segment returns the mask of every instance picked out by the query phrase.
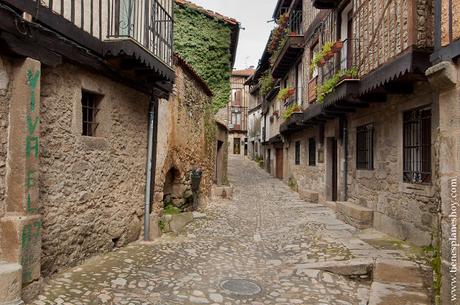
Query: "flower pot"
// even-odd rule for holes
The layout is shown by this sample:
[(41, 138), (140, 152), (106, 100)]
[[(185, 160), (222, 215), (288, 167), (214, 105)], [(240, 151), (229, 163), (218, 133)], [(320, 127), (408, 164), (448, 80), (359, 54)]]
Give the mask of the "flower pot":
[(332, 51), (328, 52), (324, 57), (324, 60), (327, 61), (334, 57), (334, 53)]
[(344, 45), (343, 41), (336, 41), (332, 47), (332, 49), (334, 52), (338, 52), (339, 51), (343, 48), (343, 43)]
[(321, 67), (324, 66), (326, 62), (325, 59), (321, 59), (322, 60), (319, 60), (317, 65), (319, 66), (317, 67)]

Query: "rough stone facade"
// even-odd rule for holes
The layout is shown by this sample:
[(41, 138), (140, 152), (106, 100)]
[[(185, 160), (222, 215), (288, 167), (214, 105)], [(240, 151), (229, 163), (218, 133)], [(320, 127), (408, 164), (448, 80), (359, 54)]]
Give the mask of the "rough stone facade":
[(437, 234), (440, 239), (442, 284), (441, 289), (442, 304), (450, 304), (455, 302), (454, 298), (458, 299), (458, 283), (460, 283), (460, 273), (458, 270), (458, 242), (460, 234), (459, 225), (459, 204), (460, 156), (460, 63), (457, 59), (456, 61), (445, 61), (431, 67), (427, 72), (433, 87), (437, 90), (436, 98), (439, 105), (439, 131), (438, 135), (439, 149), (439, 165), (438, 169), (439, 185), (439, 194), (441, 202), (440, 209), (440, 226), (441, 232)]
[[(40, 200), (42, 204), (43, 234), (42, 273), (46, 276), (82, 261), (97, 253), (109, 251), (138, 239), (142, 224), (147, 146), (148, 107), (149, 97), (132, 89), (71, 65), (65, 65), (55, 69), (44, 68), (42, 78), (42, 105), (41, 112), (42, 132), (40, 166)], [(82, 114), (81, 101), (82, 89), (102, 95), (97, 116), (99, 124), (95, 137), (82, 136)]]
[(180, 59), (175, 67), (176, 71), (176, 82), (169, 101), (161, 100), (159, 107), (159, 123), (158, 132), (157, 169), (155, 183), (155, 193), (152, 213), (160, 213), (164, 206), (163, 201), (166, 175), (172, 168), (178, 171), (178, 177), (182, 182), (184, 192), (190, 190), (190, 175), (194, 169), (201, 169), (202, 173), (199, 201), (203, 204), (209, 196), (215, 177), (217, 127), (213, 116), (211, 101), (211, 93), (201, 79), (199, 79), (191, 67)]
[[(432, 89), (425, 81), (416, 87), (414, 95), (390, 96), (385, 104), (373, 104), (368, 108), (356, 114), (349, 116), (349, 153), (348, 200), (357, 204), (370, 208), (374, 211), (374, 224), (375, 228), (404, 240), (423, 246), (432, 244), (433, 239), (438, 224), (437, 213), (439, 207), (438, 162), (438, 147), (437, 138), (439, 122), (437, 118), (437, 106), (432, 96)], [(432, 178), (430, 184), (413, 184), (403, 182), (403, 130), (402, 113), (407, 110), (413, 109), (426, 105), (432, 105), (432, 126), (431, 131), (432, 157)], [(358, 126), (373, 124), (374, 132), (374, 170), (356, 170), (356, 131)]]

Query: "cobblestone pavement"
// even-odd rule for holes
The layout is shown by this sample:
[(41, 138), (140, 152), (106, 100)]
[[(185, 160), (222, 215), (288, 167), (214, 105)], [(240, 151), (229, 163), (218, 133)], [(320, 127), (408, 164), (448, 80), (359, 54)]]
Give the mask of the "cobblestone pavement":
[[(340, 261), (358, 257), (404, 255), (400, 250), (379, 250), (354, 237), (355, 229), (335, 219), (333, 212), (324, 206), (304, 202), (282, 182), (270, 176), (252, 162), (242, 158), (231, 157), (229, 171), (230, 180), (234, 187), (233, 200), (218, 200), (210, 203), (206, 210), (207, 218), (198, 220), (188, 226), (186, 232), (178, 236), (164, 236), (158, 241), (148, 244), (135, 243), (117, 251), (95, 258), (48, 281), (43, 293), (33, 304), (39, 305), (50, 304), (127, 304), (131, 305), (152, 304), (249, 304), (255, 305), (272, 304), (282, 305), (289, 304), (325, 305), (340, 304), (367, 304), (371, 282), (366, 277), (353, 279), (324, 271), (304, 268), (305, 264), (329, 260)], [(233, 279), (248, 280), (246, 284), (240, 282), (224, 281)]]

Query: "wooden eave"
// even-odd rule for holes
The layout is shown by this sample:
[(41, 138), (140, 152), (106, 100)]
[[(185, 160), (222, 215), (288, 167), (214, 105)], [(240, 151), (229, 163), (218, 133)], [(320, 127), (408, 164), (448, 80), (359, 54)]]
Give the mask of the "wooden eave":
[(374, 91), (379, 90), (380, 87), (384, 87), (388, 84), (398, 81), (400, 79), (406, 79), (408, 83), (412, 80), (421, 80), (426, 79), (425, 75), (425, 71), (431, 66), (430, 59), (431, 50), (427, 49), (417, 49), (409, 48), (409, 49), (390, 60), (361, 78), (360, 87), (360, 95), (365, 95)]
[(320, 9), (333, 9), (337, 7), (341, 1), (342, 0), (312, 0), (312, 3), (315, 8)]
[(122, 82), (138, 90), (149, 94), (153, 93), (158, 96), (166, 98), (172, 90), (172, 85), (175, 75), (174, 70), (165, 64), (132, 39), (103, 41), (91, 35), (78, 27), (60, 15), (54, 13), (44, 6), (25, 0), (4, 0), (9, 4), (19, 10), (30, 13), (34, 16), (34, 22), (28, 22), (12, 10), (0, 8), (0, 48), (11, 55), (35, 58), (46, 65), (54, 67), (66, 62), (82, 66), (102, 74), (117, 81)]
[(304, 121), (304, 113), (302, 112), (295, 112), (284, 122), (280, 125), (280, 133), (286, 135), (288, 135), (301, 130), (304, 128), (303, 119)]
[(303, 52), (304, 48), (304, 36), (299, 36), (289, 35), (284, 46), (277, 57), (275, 62), (271, 71), (273, 78), (277, 79), (282, 78), (288, 73), (291, 68), (296, 62)]
[(460, 39), (459, 39), (446, 46), (440, 48), (434, 51), (434, 53), (432, 54), (430, 59), (433, 64), (435, 64), (439, 63), (443, 61), (448, 61), (453, 60), (459, 57), (460, 57)]

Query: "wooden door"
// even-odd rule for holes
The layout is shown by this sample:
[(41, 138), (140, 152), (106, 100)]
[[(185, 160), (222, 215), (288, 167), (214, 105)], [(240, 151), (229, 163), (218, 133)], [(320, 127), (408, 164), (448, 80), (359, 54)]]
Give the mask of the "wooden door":
[(277, 149), (276, 150), (276, 178), (282, 179), (283, 177), (283, 149), (281, 148)]
[(240, 138), (234, 138), (234, 142), (233, 151), (234, 154), (239, 155), (240, 153), (240, 146), (241, 146), (240, 142)]

